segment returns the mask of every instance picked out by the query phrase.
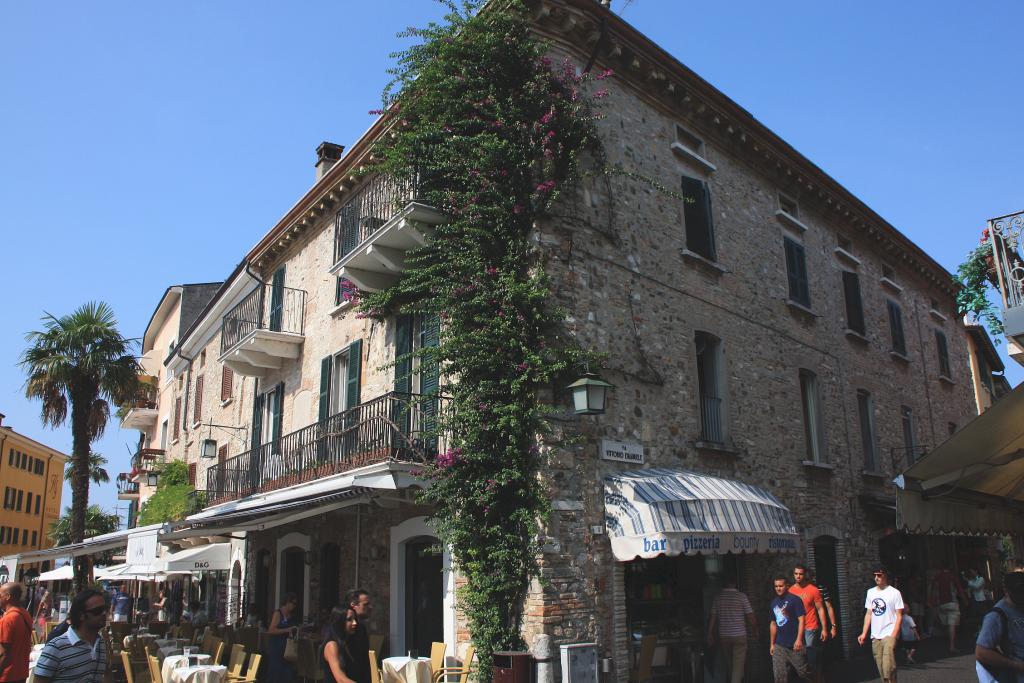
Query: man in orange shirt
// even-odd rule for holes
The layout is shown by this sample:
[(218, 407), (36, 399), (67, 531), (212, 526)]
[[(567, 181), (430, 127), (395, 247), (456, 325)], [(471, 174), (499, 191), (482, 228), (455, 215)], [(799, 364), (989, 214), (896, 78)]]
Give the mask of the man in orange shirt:
[(805, 612), (805, 624), (804, 635), (808, 664), (812, 674), (812, 680), (819, 683), (823, 680), (820, 654), (821, 650), (820, 645), (828, 639), (828, 633), (823, 630), (823, 625), (827, 624), (823, 600), (819, 589), (808, 581), (808, 569), (803, 565), (798, 564), (794, 568), (793, 574), (795, 583), (789, 588), (789, 592), (799, 597), (803, 604)]
[(28, 666), (31, 644), (32, 618), (20, 605), (23, 594), (23, 587), (17, 583), (7, 583), (0, 586), (0, 607), (3, 611), (3, 615), (0, 619), (0, 683), (23, 683), (28, 677)]

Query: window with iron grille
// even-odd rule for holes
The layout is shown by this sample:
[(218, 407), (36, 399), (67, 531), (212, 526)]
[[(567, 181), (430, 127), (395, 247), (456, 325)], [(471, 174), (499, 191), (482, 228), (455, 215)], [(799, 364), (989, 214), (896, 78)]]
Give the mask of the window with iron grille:
[(723, 401), (721, 362), (721, 340), (710, 333), (698, 331), (695, 335), (698, 389), (701, 426), (700, 440), (711, 443), (724, 444), (726, 440), (726, 424)]

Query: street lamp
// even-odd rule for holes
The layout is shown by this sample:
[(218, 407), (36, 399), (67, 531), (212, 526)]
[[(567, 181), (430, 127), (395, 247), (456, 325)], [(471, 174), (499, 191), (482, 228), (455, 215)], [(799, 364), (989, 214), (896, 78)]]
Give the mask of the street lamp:
[(203, 440), (201, 448), (201, 457), (204, 459), (212, 459), (217, 457), (217, 441), (210, 438), (208, 438)]
[(593, 373), (587, 371), (582, 377), (566, 387), (573, 393), (574, 411), (577, 415), (598, 415), (605, 413), (606, 396), (608, 388), (614, 388), (614, 386)]
[(151, 487), (156, 487), (158, 483), (159, 473), (155, 471), (151, 471), (147, 473), (147, 484)]

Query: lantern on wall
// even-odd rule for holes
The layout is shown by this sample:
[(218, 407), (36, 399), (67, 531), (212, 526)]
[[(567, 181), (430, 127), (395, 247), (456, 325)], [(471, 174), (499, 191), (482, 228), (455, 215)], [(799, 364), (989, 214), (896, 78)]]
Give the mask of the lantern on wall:
[(572, 392), (574, 407), (574, 412), (578, 415), (596, 415), (603, 414), (605, 410), (607, 391), (614, 386), (605, 381), (595, 374), (587, 371), (582, 377), (566, 387)]

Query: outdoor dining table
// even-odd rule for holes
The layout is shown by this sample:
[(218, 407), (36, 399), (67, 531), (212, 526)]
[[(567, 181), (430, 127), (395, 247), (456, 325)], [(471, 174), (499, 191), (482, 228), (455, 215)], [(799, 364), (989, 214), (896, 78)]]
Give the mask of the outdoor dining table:
[(157, 655), (161, 661), (162, 661), (171, 656), (183, 654), (183, 645), (179, 644), (171, 644), (157, 648)]
[(143, 641), (144, 644), (148, 642), (155, 642), (157, 638), (156, 635), (145, 632), (137, 632), (137, 633), (126, 635), (123, 641), (123, 645), (125, 648), (129, 648), (132, 641), (137, 640)]
[(25, 683), (30, 683), (34, 682), (34, 668), (37, 660), (45, 644), (37, 644), (32, 646), (29, 656), (29, 675)]
[(382, 662), (382, 668), (384, 683), (431, 683), (432, 672), (429, 658), (411, 658), (407, 656), (385, 658)]
[(182, 647), (190, 643), (189, 639), (181, 638), (158, 638), (154, 641), (158, 648), (162, 648), (172, 646)]
[[(161, 666), (162, 681), (171, 681), (172, 671), (179, 668), (184, 669), (186, 664), (184, 655), (180, 654), (172, 654), (165, 657)], [(196, 664), (201, 665), (208, 663), (212, 656), (205, 654), (191, 654), (189, 659)]]
[(203, 664), (185, 667), (181, 667), (170, 669), (170, 676), (164, 679), (165, 683), (223, 683), (227, 677), (227, 667), (222, 665), (214, 665)]

